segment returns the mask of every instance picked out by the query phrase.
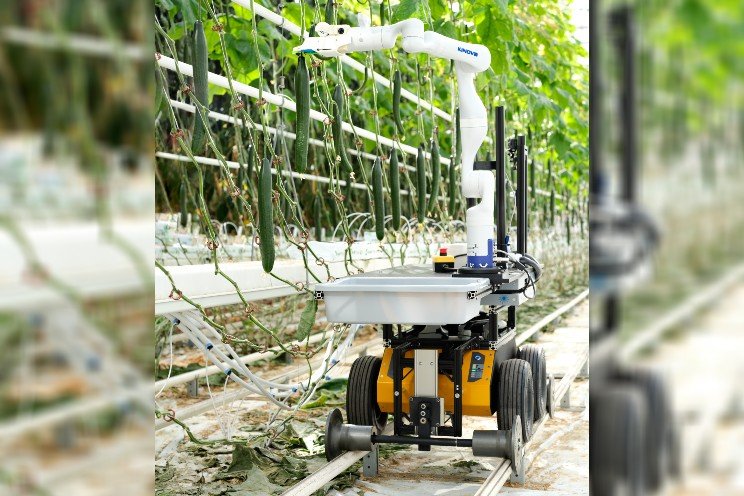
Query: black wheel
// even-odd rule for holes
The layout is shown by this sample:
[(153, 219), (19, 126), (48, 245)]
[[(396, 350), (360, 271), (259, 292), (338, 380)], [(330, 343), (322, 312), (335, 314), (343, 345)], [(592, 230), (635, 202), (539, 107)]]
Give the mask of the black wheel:
[(537, 345), (527, 344), (520, 348), (518, 354), (518, 358), (524, 360), (529, 363), (532, 371), (534, 394), (534, 420), (536, 421), (542, 418), (545, 414), (547, 410), (547, 375), (546, 368), (545, 353), (543, 349)]
[(377, 434), (383, 431), (387, 421), (388, 414), (380, 411), (377, 400), (377, 381), (382, 361), (379, 357), (371, 356), (358, 357), (353, 363), (349, 375), (346, 400), (347, 419), (350, 424), (373, 426)]
[(618, 386), (612, 385), (597, 391), (590, 391), (591, 414), (590, 419), (590, 475), (591, 494), (595, 496), (639, 496), (646, 493), (644, 489), (644, 437), (645, 433), (644, 402), (643, 396), (636, 388), (624, 385)]
[(670, 440), (673, 435), (672, 430), (672, 417), (665, 383), (661, 375), (649, 370), (637, 370), (623, 371), (619, 373), (621, 381), (631, 387), (636, 387), (642, 396), (647, 428), (644, 438), (645, 460), (644, 474), (645, 478), (645, 486), (648, 491), (654, 492), (660, 489), (671, 471), (672, 446), (670, 446)]
[(511, 430), (516, 415), (520, 416), (522, 424), (522, 442), (527, 443), (532, 436), (534, 413), (534, 394), (531, 369), (529, 363), (521, 359), (510, 359), (502, 363), (499, 368), (499, 382), (498, 423), (500, 430)]

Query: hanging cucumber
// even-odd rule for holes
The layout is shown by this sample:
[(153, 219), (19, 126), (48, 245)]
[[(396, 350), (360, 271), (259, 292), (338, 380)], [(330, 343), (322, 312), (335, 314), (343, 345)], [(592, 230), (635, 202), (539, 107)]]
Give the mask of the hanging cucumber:
[(381, 162), (378, 156), (373, 165), (372, 172), (372, 186), (374, 198), (374, 215), (376, 235), (378, 240), (382, 241), (384, 237), (384, 200), (383, 177)]
[(390, 161), (390, 188), (392, 211), (392, 227), (396, 230), (400, 229), (401, 206), (400, 201), (400, 175), (398, 162), (397, 151), (393, 150)]
[(187, 204), (187, 191), (186, 182), (182, 180), (180, 188), (180, 223), (181, 227), (186, 228), (188, 219)]
[(386, 24), (387, 10), (385, 2), (383, 0), (380, 5), (379, 9), (380, 21), (380, 25), (382, 26)]
[(247, 189), (250, 178), (252, 174), (255, 161), (255, 157), (254, 148), (252, 144), (248, 146), (246, 151), (247, 155), (246, 159), (245, 176), (245, 183), (243, 186), (241, 183), (241, 187), (245, 187)]
[(273, 268), (275, 257), (275, 253), (273, 229), (273, 197), (271, 164), (268, 158), (264, 158), (262, 164), (259, 176), (258, 189), (259, 235), (262, 265), (265, 272), (270, 272)]
[(296, 137), (294, 145), (294, 150), (295, 170), (301, 173), (305, 172), (307, 166), (308, 154), (308, 144), (310, 120), (310, 96), (309, 75), (304, 56), (299, 55), (295, 76), (296, 106)]
[(431, 148), (432, 180), (431, 195), (429, 200), (428, 209), (429, 211), (433, 211), (438, 199), (439, 187), (441, 177), (440, 156), (438, 142), (438, 133), (434, 132), (431, 143)]
[(317, 241), (322, 241), (322, 207), (321, 198), (318, 193), (314, 201), (314, 215), (315, 233), (315, 237)]
[(455, 159), (450, 161), (448, 183), (449, 209), (450, 215), (454, 216), (457, 204), (456, 187), (456, 181), (457, 171), (456, 166), (460, 164), (461, 158), (461, 138), (460, 115), (459, 107), (457, 110), (456, 108), (455, 123)]
[(328, 206), (327, 215), (327, 219), (331, 228), (335, 229), (338, 223), (337, 208), (335, 201), (331, 201)]
[(339, 84), (334, 88), (333, 98), (335, 105), (332, 127), (332, 132), (337, 154), (341, 159), (342, 170), (349, 174), (354, 171), (347, 155), (342, 127), (343, 117), (345, 108), (343, 94), (343, 87)]
[(550, 224), (551, 226), (555, 224), (555, 210), (556, 212), (555, 203), (555, 191), (551, 189), (550, 194)]
[(449, 169), (448, 186), (448, 193), (449, 203), (448, 208), (450, 216), (454, 217), (456, 209), (457, 195), (457, 189), (456, 185), (457, 175), (457, 170), (454, 162), (451, 162)]
[(393, 83), (393, 115), (396, 127), (400, 135), (404, 134), (403, 133), (403, 127), (400, 114), (400, 102), (401, 96), (402, 78), (400, 70), (396, 70), (394, 74)]
[[(200, 104), (205, 106), (208, 105), (208, 52), (206, 39), (203, 25), (201, 21), (196, 21), (194, 25), (194, 45), (193, 49), (194, 55), (193, 71), (194, 95)], [(194, 154), (202, 154), (206, 145), (207, 137), (205, 127), (197, 110), (194, 117), (194, 127), (192, 135), (192, 150)]]
[(418, 209), (418, 222), (423, 223), (425, 219), (427, 203), (426, 198), (426, 163), (424, 155), (424, 149), (423, 145), (419, 145), (418, 149), (416, 165), (417, 173), (417, 189), (418, 201), (417, 205)]
[(325, 5), (325, 22), (332, 25), (335, 24), (334, 17), (334, 1), (332, 0), (328, 0)]

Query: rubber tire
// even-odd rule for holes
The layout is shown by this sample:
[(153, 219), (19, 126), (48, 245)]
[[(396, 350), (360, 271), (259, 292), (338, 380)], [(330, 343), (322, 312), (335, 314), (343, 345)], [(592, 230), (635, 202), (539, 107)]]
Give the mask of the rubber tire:
[(644, 437), (645, 461), (644, 473), (645, 477), (645, 487), (650, 492), (655, 492), (661, 489), (672, 470), (672, 462), (673, 450), (677, 448), (673, 446), (672, 417), (666, 385), (661, 375), (649, 370), (635, 369), (620, 372), (618, 378), (627, 385), (637, 388), (643, 397), (647, 429)]
[(516, 415), (520, 416), (522, 424), (522, 441), (526, 444), (532, 436), (534, 417), (534, 395), (531, 366), (523, 359), (508, 359), (499, 366), (499, 380), (498, 425), (500, 430), (511, 430)]
[(373, 426), (376, 433), (381, 433), (387, 422), (388, 413), (381, 412), (377, 400), (377, 381), (382, 362), (381, 358), (373, 356), (364, 356), (356, 359), (353, 363), (349, 375), (346, 399), (347, 422), (351, 424)]
[(644, 486), (644, 464), (645, 409), (643, 395), (636, 387), (625, 385), (610, 385), (598, 391), (590, 390), (590, 403), (592, 410), (590, 416), (590, 493), (595, 496), (640, 496), (646, 493)]
[(537, 421), (541, 419), (547, 411), (547, 376), (545, 354), (544, 350), (539, 346), (531, 344), (521, 346), (518, 353), (518, 358), (527, 361), (530, 365), (532, 372), (534, 395), (534, 420)]

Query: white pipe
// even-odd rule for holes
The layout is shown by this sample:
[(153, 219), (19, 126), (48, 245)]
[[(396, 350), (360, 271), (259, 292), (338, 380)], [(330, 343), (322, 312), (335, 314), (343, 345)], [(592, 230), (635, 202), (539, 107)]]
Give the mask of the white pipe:
[[(215, 365), (173, 376), (169, 379), (163, 379), (153, 384), (153, 391), (157, 391), (162, 387), (167, 388), (186, 383), (201, 378), (207, 378), (208, 376), (222, 372), (221, 368)], [(276, 352), (281, 349), (278, 347), (273, 347), (264, 352), (258, 352), (240, 357), (241, 362), (247, 364), (252, 364), (258, 361), (271, 358), (276, 356)], [(307, 342), (313, 344), (323, 340), (326, 336), (326, 332), (320, 332), (310, 336)], [(295, 341), (289, 345), (299, 343)]]
[[(274, 395), (267, 391), (259, 384), (255, 382), (256, 387), (253, 387), (248, 384), (237, 374), (230, 373), (229, 375), (238, 383), (246, 389), (255, 394), (261, 394), (277, 406), (283, 409), (290, 409), (287, 405), (277, 400)], [(207, 348), (205, 344), (196, 337), (196, 334), (189, 324), (182, 319), (179, 325), (192, 336), (194, 344), (214, 363), (222, 367), (224, 366), (220, 361), (215, 359), (216, 354), (219, 358), (219, 353), (212, 354)], [(228, 375), (228, 367), (225, 366), (222, 372)], [(228, 359), (223, 361), (225, 361), (229, 363)]]
[[(258, 88), (233, 80), (232, 85), (236, 92), (255, 99), (262, 98), (268, 102), (291, 111), (296, 111), (296, 103), (284, 95), (277, 95), (265, 90), (259, 92)], [(343, 122), (342, 129), (347, 132), (354, 133), (361, 137), (401, 151), (414, 156), (418, 155), (418, 149), (406, 144), (398, 143), (388, 138), (362, 128)], [(157, 54), (157, 61), (160, 67), (170, 70), (179, 72), (189, 77), (193, 77), (193, 66), (173, 59), (161, 54)], [(230, 90), (229, 80), (224, 76), (209, 72), (208, 77), (209, 83)], [(320, 112), (310, 109), (310, 117), (314, 120), (327, 123), (331, 118)], [(449, 166), (450, 159), (441, 157), (440, 162)], [(426, 152), (425, 156), (430, 159), (430, 153)]]
[[(229, 366), (232, 371), (230, 375), (242, 372), (260, 389), (262, 393), (271, 396), (275, 395), (265, 390), (265, 388), (279, 388), (286, 389), (286, 384), (273, 383), (261, 378), (250, 371), (241, 363), (231, 358), (216, 346), (212, 342), (200, 329), (203, 326), (208, 328), (212, 327), (200, 318), (197, 319), (185, 312), (178, 315), (181, 323), (185, 325), (192, 334), (201, 343), (208, 354), (213, 354)], [(209, 347), (210, 343), (213, 346)]]
[[(243, 128), (243, 122), (235, 117), (212, 111), (208, 111), (208, 117), (224, 122), (227, 122)], [(196, 113), (195, 106), (171, 99), (169, 101), (172, 107), (192, 113)], [(278, 132), (275, 128), (266, 126), (259, 124), (247, 122), (248, 126), (254, 129), (274, 135)], [(347, 148), (347, 152), (355, 156), (359, 156), (371, 160), (377, 160), (378, 156), (365, 152), (358, 151), (352, 148)], [(325, 147), (325, 142), (313, 138), (309, 138), (308, 143), (315, 146), (321, 147)], [(283, 131), (284, 137), (290, 140), (296, 140), (296, 134), (288, 131)], [(405, 167), (410, 171), (415, 172), (415, 167), (407, 165)]]
[(128, 59), (137, 61), (145, 59), (145, 45), (126, 43), (120, 41), (85, 35), (65, 33), (53, 34), (17, 27), (4, 27), (0, 33), (0, 37), (7, 41), (33, 47), (49, 49), (70, 50), (83, 54), (110, 57), (117, 57), (122, 56)]
[[(282, 176), (328, 184), (332, 182), (342, 187), (347, 185), (347, 181), (340, 179), (335, 179), (332, 181), (327, 177), (294, 172), (295, 171), (282, 170)], [(192, 162), (191, 158), (185, 155), (181, 155), (158, 151), (155, 153), (156, 157), (183, 162)], [(222, 163), (217, 159), (199, 156), (195, 156), (194, 159), (197, 163), (220, 167)], [(225, 160), (228, 168), (235, 169), (239, 169), (242, 165), (238, 162)], [(351, 183), (351, 187), (357, 189), (367, 191), (367, 186), (360, 183)], [(409, 195), (409, 190), (400, 190), (400, 195)], [(277, 175), (277, 169), (271, 168), (271, 174)], [(445, 199), (441, 195), (439, 199)], [(431, 195), (427, 194), (427, 198)]]

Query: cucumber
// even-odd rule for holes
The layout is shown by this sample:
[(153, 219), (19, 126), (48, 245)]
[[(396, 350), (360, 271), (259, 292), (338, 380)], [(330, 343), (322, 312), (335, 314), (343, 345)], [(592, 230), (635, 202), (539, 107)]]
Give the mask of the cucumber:
[(264, 158), (262, 164), (259, 176), (258, 189), (259, 235), (262, 265), (265, 272), (270, 272), (273, 268), (275, 258), (274, 235), (273, 230), (274, 226), (273, 219), (273, 197), (271, 163), (268, 158)]
[(372, 172), (372, 186), (374, 198), (374, 215), (376, 235), (378, 240), (382, 241), (384, 237), (384, 219), (385, 215), (384, 210), (384, 199), (383, 176), (382, 168), (380, 160), (378, 156), (373, 165)]
[(335, 104), (332, 127), (332, 133), (337, 155), (341, 157), (342, 170), (349, 174), (354, 171), (348, 157), (344, 141), (344, 136), (342, 128), (343, 117), (345, 108), (343, 96), (343, 88), (339, 83), (335, 88), (333, 94), (333, 99)]
[(385, 2), (383, 0), (380, 5), (379, 9), (380, 21), (380, 25), (382, 26), (386, 24), (387, 11)]
[[(193, 94), (200, 104), (206, 106), (208, 105), (208, 52), (206, 39), (203, 25), (201, 21), (196, 21), (194, 25), (194, 50), (193, 77), (194, 89)], [(207, 139), (205, 127), (200, 116), (198, 108), (194, 118), (194, 127), (192, 135), (192, 151), (196, 154), (203, 154)]]
[(332, 25), (335, 24), (334, 17), (334, 1), (332, 0), (328, 0), (325, 5), (325, 22)]
[(457, 170), (454, 162), (451, 162), (449, 169), (448, 188), (448, 193), (449, 203), (448, 207), (450, 216), (454, 218), (456, 210), (457, 202)]
[(322, 206), (320, 194), (318, 194), (314, 201), (314, 215), (315, 233), (315, 237), (317, 241), (322, 241)]
[(438, 133), (435, 132), (431, 141), (431, 151), (432, 178), (431, 195), (429, 200), (428, 209), (429, 211), (433, 211), (438, 199), (439, 187), (441, 176), (440, 156), (438, 142)]
[(455, 122), (455, 158), (450, 162), (448, 191), (449, 199), (449, 213), (454, 217), (457, 204), (456, 174), (456, 166), (460, 164), (461, 160), (461, 151), (462, 151), (460, 119), (460, 113), (459, 108), (456, 109)]
[(423, 145), (419, 145), (418, 150), (416, 164), (417, 177), (418, 213), (418, 222), (423, 223), (425, 219), (427, 203), (426, 198), (426, 163), (424, 155), (424, 149)]
[(555, 203), (555, 191), (551, 189), (550, 194), (550, 224), (552, 227), (555, 223), (555, 210), (556, 212)]
[(247, 188), (251, 176), (253, 172), (253, 168), (255, 160), (255, 156), (254, 149), (252, 144), (250, 144), (246, 151), (247, 154), (245, 172), (245, 184), (241, 184), (241, 187)]
[(392, 211), (392, 227), (396, 230), (400, 229), (401, 206), (400, 199), (400, 176), (397, 151), (393, 149), (390, 161), (390, 188)]
[(295, 171), (302, 173), (307, 169), (308, 152), (308, 144), (310, 120), (310, 98), (309, 75), (304, 56), (299, 55), (295, 76), (296, 108), (296, 137), (294, 145), (294, 149)]
[(187, 204), (187, 191), (186, 182), (182, 180), (180, 187), (180, 223), (181, 227), (186, 228), (188, 219)]
[(396, 70), (394, 74), (393, 83), (393, 105), (392, 105), (395, 124), (399, 134), (403, 136), (403, 127), (400, 114), (400, 102), (401, 96), (402, 78), (400, 70)]

